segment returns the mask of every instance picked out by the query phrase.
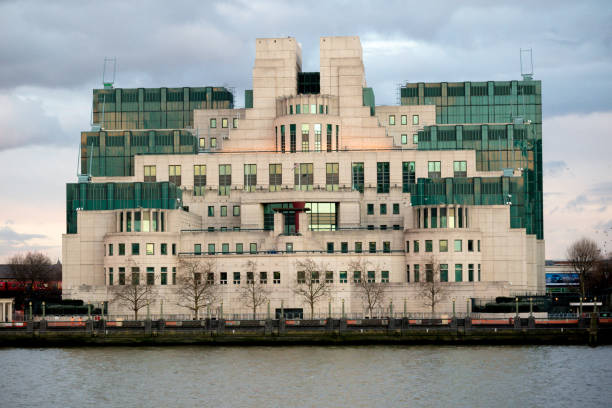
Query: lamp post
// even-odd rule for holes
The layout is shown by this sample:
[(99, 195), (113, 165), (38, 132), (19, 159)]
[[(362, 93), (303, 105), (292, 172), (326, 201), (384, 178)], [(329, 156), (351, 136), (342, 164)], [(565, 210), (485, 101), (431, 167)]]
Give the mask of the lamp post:
[(270, 300), (268, 300), (267, 305), (267, 319), (270, 320)]
[(579, 317), (582, 317), (583, 301), (583, 297), (580, 297), (579, 312)]
[[(158, 319), (163, 320), (163, 299), (161, 299), (160, 302), (160, 318)], [(207, 308), (208, 310), (208, 305)]]
[(32, 320), (32, 303), (30, 300), (29, 305), (29, 320)]
[(219, 320), (222, 320), (223, 318), (223, 301), (220, 302), (219, 315)]
[(393, 301), (391, 298), (389, 309), (389, 313), (391, 318), (393, 318)]
[(332, 319), (331, 318), (332, 309), (331, 304), (331, 297), (328, 302), (328, 318)]
[(593, 301), (594, 307), (594, 313), (597, 314), (597, 297), (594, 297), (594, 303)]
[(467, 298), (466, 301), (466, 316), (469, 317), (470, 315), (470, 298)]
[(453, 318), (457, 317), (456, 316), (455, 308), (456, 300), (455, 298), (452, 298), (452, 306), (453, 314)]
[(44, 300), (42, 303), (42, 319), (45, 320), (46, 313), (45, 302)]
[(530, 318), (533, 317), (533, 298), (531, 297), (529, 298), (530, 304), (530, 312), (529, 316)]
[(342, 319), (346, 318), (345, 317), (345, 301), (346, 300), (342, 299)]
[(281, 300), (281, 314), (280, 319), (283, 320), (284, 318), (284, 300)]
[(403, 316), (405, 319), (407, 312), (407, 303), (406, 298), (404, 298), (403, 309)]
[(519, 298), (517, 297), (515, 298), (516, 312), (516, 317), (518, 320), (519, 316)]

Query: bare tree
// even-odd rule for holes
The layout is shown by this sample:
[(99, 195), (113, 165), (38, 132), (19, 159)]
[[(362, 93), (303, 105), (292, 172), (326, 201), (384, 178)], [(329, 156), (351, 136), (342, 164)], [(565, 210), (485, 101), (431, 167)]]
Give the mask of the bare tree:
[(435, 313), (435, 309), (438, 304), (444, 300), (445, 300), (448, 295), (449, 288), (441, 280), (440, 274), (441, 268), (435, 257), (432, 256), (428, 261), (429, 262), (425, 266), (425, 280), (419, 283), (419, 294), (422, 299), (424, 305), (431, 308), (431, 314)]
[(267, 302), (268, 300), (269, 291), (264, 284), (261, 283), (261, 279), (257, 280), (255, 275), (257, 270), (257, 262), (250, 260), (247, 261), (245, 270), (247, 274), (246, 285), (241, 285), (240, 294), (240, 298), (243, 303), (253, 311), (253, 320), (256, 320), (257, 308)]
[(296, 295), (302, 298), (305, 303), (309, 305), (310, 309), (310, 318), (313, 320), (315, 304), (319, 302), (322, 298), (329, 296), (330, 288), (331, 285), (326, 281), (325, 273), (327, 268), (325, 264), (319, 264), (311, 259), (306, 259), (305, 261), (296, 261), (297, 281), (293, 291)]
[(152, 285), (141, 285), (139, 281), (132, 280), (129, 285), (119, 285), (110, 287), (112, 295), (111, 302), (116, 302), (134, 313), (134, 320), (138, 320), (138, 312), (143, 308), (153, 303), (155, 295), (155, 292)]
[[(375, 309), (383, 304), (386, 294), (387, 286), (382, 282), (382, 278), (380, 268), (378, 264), (374, 265), (362, 258), (358, 258), (350, 261), (348, 265), (349, 271), (361, 271), (361, 278), (354, 282), (359, 292), (359, 294), (368, 312), (371, 318)], [(368, 275), (372, 272), (375, 274), (373, 278)], [(379, 281), (375, 281), (377, 276), (379, 276)]]
[(567, 259), (575, 271), (579, 275), (580, 285), (580, 294), (583, 299), (585, 296), (585, 283), (588, 278), (588, 275), (599, 261), (600, 257), (600, 251), (595, 241), (584, 237), (571, 244), (567, 251)]
[(216, 264), (214, 260), (203, 260), (196, 258), (184, 258), (179, 261), (179, 268), (180, 274), (177, 280), (176, 292), (178, 297), (178, 305), (187, 308), (193, 312), (197, 321), (200, 310), (213, 303), (217, 297), (218, 287), (215, 282), (215, 276)]
[(16, 279), (20, 282), (29, 284), (31, 290), (36, 282), (48, 282), (51, 274), (51, 262), (48, 256), (40, 252), (28, 252), (24, 255), (20, 254), (15, 255), (9, 259), (10, 268), (15, 274)]

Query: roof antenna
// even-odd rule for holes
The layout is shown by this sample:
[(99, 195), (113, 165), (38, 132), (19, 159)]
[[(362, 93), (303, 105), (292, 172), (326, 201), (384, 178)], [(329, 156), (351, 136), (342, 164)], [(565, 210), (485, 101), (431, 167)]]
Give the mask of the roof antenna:
[(521, 47), (520, 52), (521, 75), (524, 81), (529, 81), (533, 80), (533, 63), (532, 50), (531, 48), (527, 49), (522, 49)]

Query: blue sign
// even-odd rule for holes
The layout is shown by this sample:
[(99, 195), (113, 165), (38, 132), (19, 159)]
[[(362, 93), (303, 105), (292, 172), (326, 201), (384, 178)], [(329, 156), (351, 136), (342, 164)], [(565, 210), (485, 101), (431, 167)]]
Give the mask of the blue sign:
[(546, 286), (578, 286), (580, 281), (578, 273), (546, 273)]

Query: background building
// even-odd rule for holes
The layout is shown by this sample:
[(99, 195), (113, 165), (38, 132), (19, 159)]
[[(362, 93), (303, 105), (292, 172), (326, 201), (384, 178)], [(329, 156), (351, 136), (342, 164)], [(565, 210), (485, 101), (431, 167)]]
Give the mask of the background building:
[[(81, 133), (81, 172), (93, 176), (67, 185), (67, 233), (63, 237), (63, 296), (96, 303), (109, 300), (112, 287), (137, 282), (153, 286), (167, 313), (187, 313), (187, 309), (177, 306), (176, 280), (181, 274), (180, 259), (214, 259), (214, 282), (220, 286), (218, 302), (228, 313), (249, 313), (238, 296), (247, 279), (256, 279), (268, 288), (271, 309), (309, 309), (293, 290), (301, 279), (299, 262), (313, 258), (331, 287), (330, 297), (318, 303), (315, 310), (327, 313), (329, 300), (334, 313), (366, 314), (362, 290), (355, 282), (372, 279), (385, 285), (385, 296), (376, 313), (388, 313), (390, 302), (411, 312), (431, 310), (422, 293), (428, 281), (441, 281), (445, 293), (435, 311), (450, 311), (452, 298), (464, 303), (469, 299), (545, 291), (542, 205), (541, 84), (527, 77), (520, 81), (404, 84), (401, 88), (401, 106), (376, 106), (373, 89), (367, 87), (359, 37), (321, 37), (320, 42), (320, 72), (301, 72), (301, 48), (294, 38), (257, 39), (252, 89), (245, 92), (245, 109), (234, 109), (232, 93), (223, 88), (94, 89), (94, 129)], [(368, 264), (361, 270), (350, 269), (355, 260)], [(117, 304), (110, 304), (111, 314), (124, 312)], [(247, 273), (249, 260), (255, 262), (254, 276)]]

